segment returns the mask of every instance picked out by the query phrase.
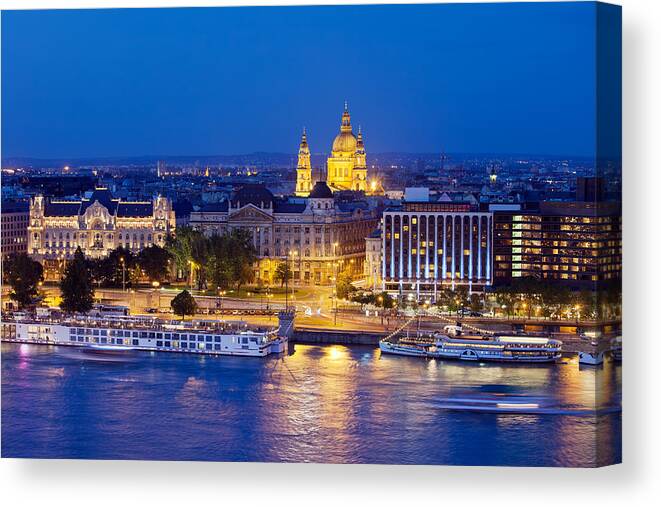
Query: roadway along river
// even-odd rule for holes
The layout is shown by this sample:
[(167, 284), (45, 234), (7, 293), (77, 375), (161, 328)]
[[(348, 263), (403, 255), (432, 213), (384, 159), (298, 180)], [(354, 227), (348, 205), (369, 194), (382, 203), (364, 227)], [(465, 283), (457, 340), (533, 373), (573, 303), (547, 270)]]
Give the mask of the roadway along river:
[[(621, 460), (620, 366), (609, 362), (600, 368), (579, 368), (575, 358), (552, 366), (511, 366), (468, 364), (382, 355), (373, 347), (316, 346), (296, 345), (294, 353), (283, 358), (242, 358), (143, 353), (114, 362), (92, 360), (77, 349), (31, 345), (2, 344), (2, 457), (133, 459), (490, 465), (592, 466)], [(472, 410), (484, 400), (526, 402), (525, 413), (482, 413)], [(587, 412), (596, 402), (606, 413), (596, 416)]]

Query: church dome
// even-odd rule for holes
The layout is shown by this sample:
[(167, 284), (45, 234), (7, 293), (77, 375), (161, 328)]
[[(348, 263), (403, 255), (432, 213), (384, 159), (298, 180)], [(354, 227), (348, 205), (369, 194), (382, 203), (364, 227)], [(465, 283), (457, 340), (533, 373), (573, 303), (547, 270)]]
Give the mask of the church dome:
[(335, 138), (333, 142), (332, 151), (337, 152), (354, 153), (356, 150), (357, 140), (353, 133), (350, 120), (350, 116), (347, 103), (345, 101), (345, 105), (341, 123), (340, 132)]
[(349, 132), (343, 131), (335, 137), (332, 147), (332, 151), (337, 152), (348, 152), (355, 153), (357, 145), (357, 140), (353, 133), (350, 130)]
[(333, 198), (333, 194), (331, 190), (326, 183), (322, 181), (317, 181), (308, 197), (313, 198), (317, 199), (322, 198)]

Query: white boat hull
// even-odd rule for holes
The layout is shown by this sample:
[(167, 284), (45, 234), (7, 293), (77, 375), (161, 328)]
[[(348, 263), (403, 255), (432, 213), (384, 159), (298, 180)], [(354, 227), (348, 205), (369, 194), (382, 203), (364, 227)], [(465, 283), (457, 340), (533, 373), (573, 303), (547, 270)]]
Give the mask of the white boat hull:
[(431, 352), (429, 355), (436, 358), (468, 361), (491, 362), (508, 362), (531, 363), (540, 363), (555, 362), (561, 358), (561, 354), (552, 355), (528, 356), (509, 356), (492, 354), (492, 355), (484, 354), (468, 349), (458, 352), (440, 352), (442, 351)]
[(380, 342), (379, 347), (382, 353), (386, 353), (390, 354), (407, 356), (414, 357), (427, 357), (428, 355), (426, 350), (414, 346), (394, 344), (389, 342)]
[(588, 365), (598, 365), (603, 364), (604, 356), (603, 351), (596, 354), (591, 353), (587, 352), (579, 352), (579, 364)]

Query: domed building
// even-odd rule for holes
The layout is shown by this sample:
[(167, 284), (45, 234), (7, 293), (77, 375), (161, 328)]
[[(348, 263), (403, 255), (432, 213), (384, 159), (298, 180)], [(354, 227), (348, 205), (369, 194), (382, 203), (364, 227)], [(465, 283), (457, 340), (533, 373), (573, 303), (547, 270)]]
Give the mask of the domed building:
[[(353, 132), (350, 115), (346, 102), (341, 122), (340, 131), (333, 141), (331, 154), (327, 161), (327, 172), (326, 183), (332, 192), (344, 190), (367, 191), (367, 170), (365, 149), (362, 134), (359, 128), (357, 137)], [(310, 152), (305, 131), (304, 129), (299, 149), (297, 169), (296, 195), (300, 197), (307, 197), (314, 186), (310, 161)]]
[(344, 190), (367, 191), (367, 172), (365, 151), (362, 136), (360, 129), (357, 138), (353, 133), (350, 114), (346, 102), (341, 122), (340, 133), (334, 138), (331, 155), (327, 161), (327, 184), (333, 191)]

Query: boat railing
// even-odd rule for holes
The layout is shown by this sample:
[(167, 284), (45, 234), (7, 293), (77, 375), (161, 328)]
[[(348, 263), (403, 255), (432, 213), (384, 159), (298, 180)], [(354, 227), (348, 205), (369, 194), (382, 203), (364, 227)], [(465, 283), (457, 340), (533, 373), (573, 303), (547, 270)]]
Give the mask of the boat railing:
[(120, 317), (107, 317), (103, 318), (84, 316), (62, 317), (43, 317), (35, 318), (30, 316), (18, 319), (14, 319), (11, 315), (7, 316), (3, 315), (2, 322), (7, 323), (23, 324), (44, 326), (45, 325), (62, 325), (70, 327), (111, 328), (120, 326), (124, 329), (146, 330), (164, 332), (180, 332), (241, 333), (248, 332), (258, 334), (272, 334), (277, 332), (277, 328), (257, 326), (250, 326), (243, 322), (238, 323), (226, 321), (218, 321), (218, 325), (209, 322), (204, 325), (197, 323), (182, 323), (178, 321), (158, 321), (152, 318)]

